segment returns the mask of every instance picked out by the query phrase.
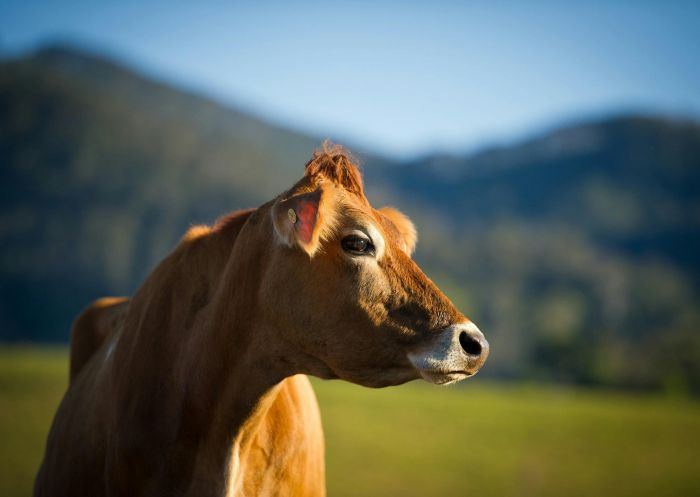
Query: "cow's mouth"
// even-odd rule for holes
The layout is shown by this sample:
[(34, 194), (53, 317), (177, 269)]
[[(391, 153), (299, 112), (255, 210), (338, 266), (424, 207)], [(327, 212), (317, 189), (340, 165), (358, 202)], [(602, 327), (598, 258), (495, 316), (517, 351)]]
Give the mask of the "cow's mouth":
[(448, 372), (436, 370), (419, 370), (421, 377), (425, 380), (431, 383), (443, 386), (450, 385), (471, 377), (475, 375), (477, 371), (448, 371)]

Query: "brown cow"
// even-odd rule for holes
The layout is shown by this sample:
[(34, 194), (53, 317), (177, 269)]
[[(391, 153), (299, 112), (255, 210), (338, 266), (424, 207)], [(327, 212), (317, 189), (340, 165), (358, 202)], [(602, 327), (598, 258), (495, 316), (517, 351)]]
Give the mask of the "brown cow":
[(410, 256), (417, 238), (412, 223), (395, 209), (372, 209), (364, 195), (360, 172), (340, 147), (325, 147), (307, 164), (304, 177), (288, 191), (257, 209), (232, 213), (211, 227), (193, 227), (171, 254), (159, 264), (132, 299), (101, 299), (76, 319), (72, 338), (70, 386), (56, 414), (35, 486), (35, 496), (314, 496), (325, 495), (323, 437), (317, 404), (306, 375), (342, 379), (370, 387), (396, 385), (421, 377), (436, 384), (447, 384), (475, 374), (487, 358), (488, 344), (480, 332), (419, 269)]

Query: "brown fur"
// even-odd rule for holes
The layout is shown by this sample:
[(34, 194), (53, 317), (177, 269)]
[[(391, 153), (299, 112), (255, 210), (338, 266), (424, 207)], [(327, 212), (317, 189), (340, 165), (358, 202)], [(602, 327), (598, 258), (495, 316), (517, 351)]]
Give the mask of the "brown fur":
[(128, 307), (128, 297), (105, 297), (94, 302), (77, 317), (73, 324), (71, 336), (70, 371), (69, 381), (73, 381), (82, 368), (113, 332), (119, 328)]
[[(373, 387), (402, 383), (420, 377), (406, 357), (409, 351), (430, 346), (440, 330), (453, 323), (467, 320), (409, 258), (416, 237), (409, 220), (395, 211), (377, 211), (369, 207), (357, 167), (343, 150), (326, 144), (307, 165), (305, 176), (290, 190), (257, 209), (237, 212), (219, 220), (213, 228), (197, 226), (188, 232), (174, 251), (159, 264), (131, 299), (102, 299), (91, 306), (75, 321), (71, 354), (71, 383), (54, 420), (35, 488), (35, 496), (142, 496), (185, 495), (208, 496), (325, 496), (323, 442), (318, 406), (305, 373), (324, 378), (338, 378)], [(387, 242), (381, 260), (353, 258), (344, 253), (340, 243), (344, 230), (373, 223)], [(311, 245), (305, 246), (295, 239), (295, 225), (288, 219), (285, 201), (320, 189), (319, 208)]]

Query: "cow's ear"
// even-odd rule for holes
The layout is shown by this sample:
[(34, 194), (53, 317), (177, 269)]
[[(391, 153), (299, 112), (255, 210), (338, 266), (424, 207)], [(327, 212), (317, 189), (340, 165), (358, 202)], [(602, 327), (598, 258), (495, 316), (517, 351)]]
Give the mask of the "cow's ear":
[(279, 200), (273, 205), (272, 213), (275, 232), (278, 239), (283, 243), (291, 247), (297, 245), (303, 249), (309, 256), (313, 257), (320, 247), (321, 241), (327, 237), (332, 227), (332, 208), (331, 204), (332, 190), (326, 185), (322, 185), (311, 191), (297, 194)]
[(397, 209), (390, 207), (384, 207), (379, 209), (379, 212), (388, 219), (392, 223), (396, 230), (400, 241), (402, 245), (402, 249), (407, 255), (411, 256), (415, 248), (417, 240), (417, 233), (413, 222), (405, 215)]

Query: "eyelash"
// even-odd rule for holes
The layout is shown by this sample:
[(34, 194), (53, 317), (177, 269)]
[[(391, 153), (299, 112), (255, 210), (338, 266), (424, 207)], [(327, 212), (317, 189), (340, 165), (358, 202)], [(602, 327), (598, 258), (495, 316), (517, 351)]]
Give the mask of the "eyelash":
[[(375, 251), (375, 248), (370, 239), (357, 235), (349, 235), (342, 239), (341, 244), (343, 250), (354, 255), (374, 255)], [(365, 244), (362, 249), (359, 250), (352, 246), (352, 244), (357, 242), (361, 242)]]

